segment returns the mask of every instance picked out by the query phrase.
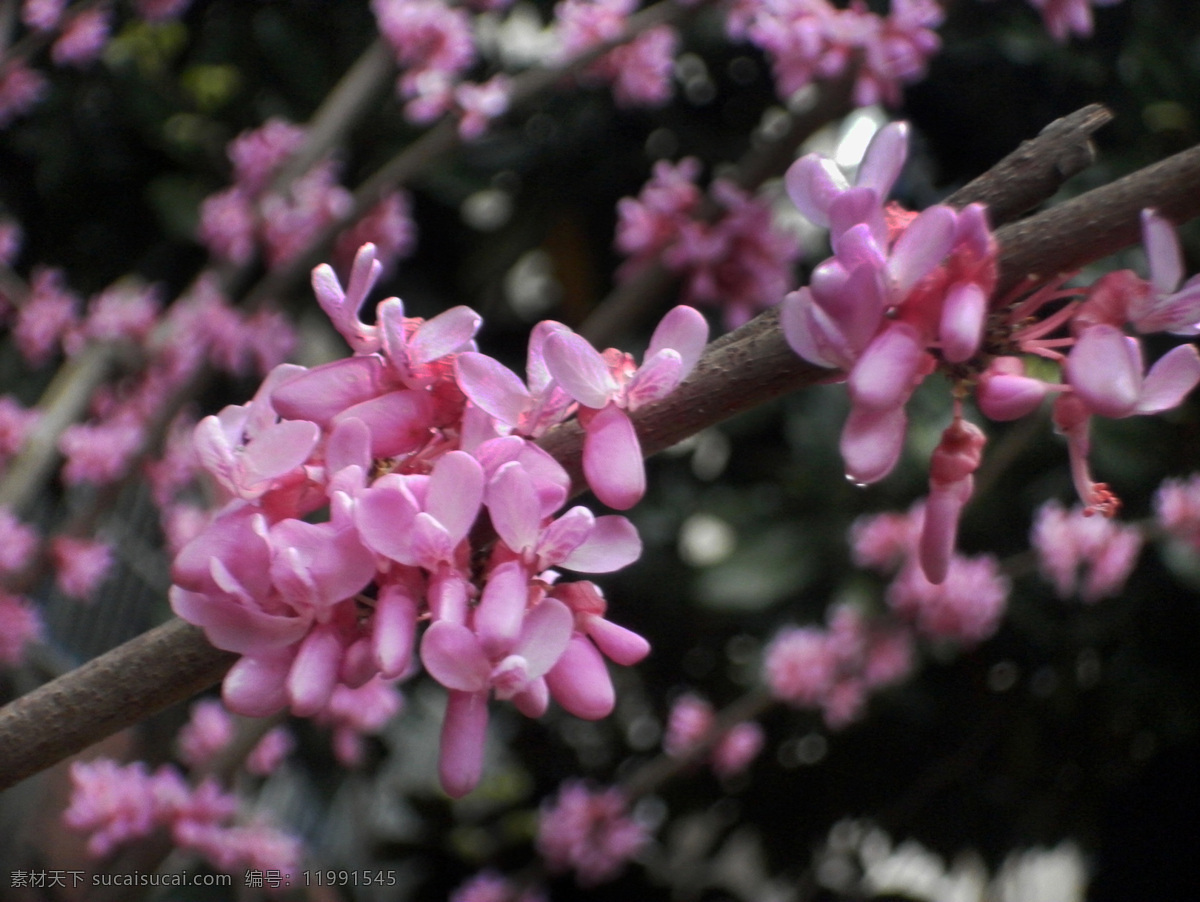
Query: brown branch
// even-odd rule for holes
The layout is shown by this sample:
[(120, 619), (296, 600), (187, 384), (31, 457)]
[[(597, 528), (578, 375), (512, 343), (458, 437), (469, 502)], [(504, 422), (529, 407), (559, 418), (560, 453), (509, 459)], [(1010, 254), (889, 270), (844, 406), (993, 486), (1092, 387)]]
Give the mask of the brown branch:
[(1049, 124), (1033, 139), (1026, 141), (989, 170), (947, 198), (944, 202), (957, 208), (973, 202), (988, 205), (990, 221), (994, 227), (1011, 221), (1042, 203), (1056, 192), (1067, 179), (1094, 163), (1095, 151), (1089, 137), (1113, 119), (1112, 113), (1101, 105), (1092, 104)]
[(210, 646), (201, 629), (175, 618), (19, 698), (0, 711), (0, 789), (6, 788), (92, 744), (218, 682), (238, 657)]
[(1046, 278), (1073, 271), (1141, 240), (1140, 214), (1143, 208), (1153, 208), (1178, 224), (1200, 215), (1200, 149), (1199, 145), (1000, 230), (996, 235), (1002, 248), (1001, 275), (997, 290), (1001, 295), (1030, 275)]
[[(0, 790), (108, 735), (218, 682), (235, 657), (207, 645), (200, 630), (178, 620), (173, 620), (0, 709)], [(1026, 272), (1057, 273), (1099, 258), (1139, 238), (1139, 216), (1142, 204), (1155, 204), (1177, 221), (1200, 215), (1200, 150), (1199, 146), (1002, 231), (1003, 270), (1010, 283)], [(652, 454), (729, 417), (785, 393), (836, 375), (801, 361), (785, 344), (773, 310), (710, 345), (695, 371), (674, 394), (633, 414), (645, 453)], [(582, 433), (570, 422), (550, 431), (540, 442), (568, 467), (579, 484)]]

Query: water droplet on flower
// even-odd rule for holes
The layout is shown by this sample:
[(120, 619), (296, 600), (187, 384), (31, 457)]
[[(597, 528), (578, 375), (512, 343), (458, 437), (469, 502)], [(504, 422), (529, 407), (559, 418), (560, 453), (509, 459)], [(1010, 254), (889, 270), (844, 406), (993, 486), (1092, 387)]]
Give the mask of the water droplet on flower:
[(849, 482), (854, 486), (858, 488), (862, 489), (867, 487), (867, 483), (861, 482), (856, 481), (854, 477), (850, 474), (846, 474), (845, 478)]

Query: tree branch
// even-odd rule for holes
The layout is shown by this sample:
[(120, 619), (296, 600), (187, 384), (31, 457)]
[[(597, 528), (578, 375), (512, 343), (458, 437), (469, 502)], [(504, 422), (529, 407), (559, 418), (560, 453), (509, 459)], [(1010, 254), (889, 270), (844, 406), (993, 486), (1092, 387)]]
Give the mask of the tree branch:
[[(0, 709), (0, 790), (112, 733), (218, 682), (236, 657), (208, 646), (200, 630), (174, 619)], [(1015, 284), (1029, 271), (1047, 275), (1072, 269), (1140, 239), (1139, 215), (1143, 205), (1154, 205), (1178, 222), (1200, 215), (1200, 145), (1051, 210), (1000, 231), (1005, 284)], [(701, 430), (766, 401), (837, 375), (804, 362), (789, 349), (778, 326), (778, 312), (771, 310), (711, 344), (692, 375), (672, 395), (633, 414), (645, 454), (653, 454)], [(566, 423), (544, 436), (540, 443), (567, 467), (580, 487), (582, 433), (576, 423)], [(974, 199), (968, 195), (956, 197), (962, 204)]]
[(0, 710), (0, 789), (6, 788), (92, 744), (218, 682), (237, 659), (237, 655), (211, 647), (200, 628), (174, 618), (20, 698)]

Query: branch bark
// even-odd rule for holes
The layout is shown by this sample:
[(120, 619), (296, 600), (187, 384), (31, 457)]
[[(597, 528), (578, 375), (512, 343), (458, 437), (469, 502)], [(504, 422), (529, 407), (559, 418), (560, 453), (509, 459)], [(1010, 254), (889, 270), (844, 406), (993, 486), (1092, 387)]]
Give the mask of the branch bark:
[[(200, 630), (174, 619), (0, 709), (0, 790), (17, 782), (100, 739), (218, 682), (232, 664), (235, 656), (208, 646)], [(1058, 207), (1001, 230), (1002, 270), (1009, 286), (1031, 272), (1047, 275), (1070, 270), (1140, 239), (1139, 215), (1143, 205), (1154, 205), (1178, 222), (1200, 215), (1200, 145)], [(778, 326), (778, 315), (773, 309), (711, 344), (691, 377), (673, 394), (633, 415), (646, 455), (655, 453), (705, 428), (780, 395), (838, 375), (801, 361), (788, 347)], [(582, 431), (569, 422), (548, 433), (540, 442), (566, 466), (581, 487)], [(959, 195), (958, 202), (967, 203), (974, 198)]]

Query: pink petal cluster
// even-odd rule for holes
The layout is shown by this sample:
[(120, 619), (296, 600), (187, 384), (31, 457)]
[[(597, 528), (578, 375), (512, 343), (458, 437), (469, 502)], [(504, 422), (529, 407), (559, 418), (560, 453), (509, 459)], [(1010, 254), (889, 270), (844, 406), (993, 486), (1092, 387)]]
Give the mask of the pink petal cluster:
[(912, 669), (911, 639), (906, 631), (881, 623), (870, 623), (856, 608), (840, 604), (829, 612), (827, 627), (787, 627), (780, 631), (768, 645), (763, 658), (763, 679), (773, 697), (795, 707), (820, 709), (830, 728), (840, 728), (857, 719), (863, 712), (868, 694), (905, 678)]
[(942, 581), (935, 583), (930, 580), (921, 561), (926, 552), (927, 521), (930, 500), (915, 505), (907, 514), (889, 513), (862, 518), (853, 525), (851, 536), (855, 559), (858, 564), (885, 574), (895, 574), (887, 590), (887, 602), (891, 608), (926, 638), (950, 640), (969, 645), (990, 637), (995, 631), (1006, 609), (1010, 583), (1001, 571), (998, 562), (991, 556), (967, 557), (953, 551), (944, 563), (945, 571)]
[[(205, 699), (192, 706), (189, 720), (176, 736), (176, 746), (180, 761), (196, 772), (212, 769), (221, 753), (229, 747), (237, 735), (234, 718), (218, 699)], [(245, 768), (251, 774), (265, 776), (273, 772), (294, 746), (295, 742), (290, 731), (281, 725), (272, 729), (263, 736), (246, 757)]]
[[(710, 703), (698, 695), (689, 693), (678, 698), (671, 708), (663, 741), (664, 752), (673, 757), (682, 758), (690, 757), (698, 747), (709, 740), (709, 735), (715, 728), (716, 714)], [(707, 753), (714, 772), (720, 777), (732, 777), (747, 769), (762, 749), (765, 739), (763, 728), (755, 721), (743, 721), (732, 726), (719, 737)]]
[(616, 697), (605, 659), (628, 667), (649, 652), (645, 639), (607, 620), (604, 594), (590, 581), (563, 582), (560, 570), (606, 574), (638, 559), (642, 543), (624, 516), (596, 516), (580, 505), (561, 513), (571, 482), (563, 467), (526, 438), (562, 421), (576, 406), (571, 391), (592, 391), (592, 378), (606, 394), (591, 422), (605, 416), (629, 423), (624, 409), (665, 394), (685, 372), (681, 352), (697, 357), (707, 329), (698, 313), (684, 307), (668, 315), (642, 369), (614, 350), (604, 358), (560, 323), (541, 323), (530, 342), (530, 385), (474, 348), (481, 317), (462, 306), (426, 320), (406, 316), (398, 297), (380, 301), (369, 324), (359, 314), (383, 267), (369, 244), (357, 254), (345, 287), (325, 264), (312, 273), (317, 299), (353, 355), (312, 369), (284, 364), (273, 369), (251, 401), (200, 420), (193, 435), (196, 454), (225, 504), (176, 555), (170, 597), (176, 614), (204, 628), (212, 643), (242, 655), (222, 684), (225, 704), (238, 714), (261, 715), (284, 709), (333, 724), (339, 757), (358, 761), (361, 735), (376, 731), (401, 703), (391, 683), (410, 674), (417, 659), (449, 691), (439, 770), (445, 789), (458, 797), (480, 780), (490, 698), (511, 701), (526, 715), (540, 716), (552, 698), (578, 717), (599, 718), (611, 712)]
[(1037, 553), (1041, 572), (1053, 584), (1058, 595), (1065, 599), (1077, 593), (1084, 602), (1091, 603), (1119, 593), (1136, 563), (1142, 544), (1141, 532), (1135, 527), (1121, 525), (1107, 518), (1086, 515), (1080, 506), (1068, 511), (1055, 500), (1042, 505), (1035, 518), (1031, 533), (1031, 544)]
[(1046, 29), (1057, 42), (1066, 42), (1072, 34), (1082, 38), (1090, 37), (1093, 30), (1092, 6), (1100, 7), (1116, 5), (1122, 0), (1029, 0), (1030, 4), (1041, 12)]
[(36, 425), (40, 417), (40, 410), (25, 408), (14, 396), (0, 394), (0, 465), (19, 452), (29, 433)]
[[(330, 158), (322, 159), (290, 183), (285, 194), (272, 190), (272, 181), (307, 139), (304, 128), (274, 117), (258, 128), (241, 133), (226, 148), (233, 170), (233, 185), (206, 198), (201, 206), (198, 238), (216, 258), (240, 265), (248, 264), (260, 249), (270, 266), (282, 265), (303, 251), (322, 230), (346, 218), (353, 204), (351, 193), (338, 182), (338, 165)], [(389, 264), (410, 253), (414, 245), (415, 228), (410, 217), (407, 196), (401, 191), (385, 197), (355, 226), (349, 253), (343, 245), (341, 257), (349, 257), (364, 242), (375, 241), (381, 259)]]
[(22, 663), (28, 645), (41, 639), (44, 633), (44, 626), (38, 610), (28, 599), (0, 590), (0, 664), (11, 667), (16, 667)]
[(40, 268), (33, 272), (30, 282), (30, 295), (20, 310), (12, 333), (19, 351), (30, 366), (36, 368), (45, 364), (61, 346), (65, 338), (77, 325), (80, 299), (67, 288), (61, 270)]
[[(1106, 485), (1092, 480), (1087, 464), (1090, 417), (1157, 413), (1178, 405), (1200, 380), (1200, 354), (1190, 343), (1173, 348), (1146, 370), (1140, 342), (1124, 328), (1195, 333), (1200, 311), (1200, 285), (1183, 281), (1183, 259), (1172, 226), (1152, 211), (1143, 214), (1143, 233), (1153, 277), (1149, 283), (1127, 271), (1108, 275), (1088, 289), (1062, 289), (1062, 279), (1036, 287), (1022, 286), (1008, 298), (994, 298), (997, 249), (982, 208), (971, 205), (960, 211), (936, 205), (916, 215), (883, 204), (907, 157), (907, 126), (893, 123), (880, 130), (870, 144), (852, 185), (833, 162), (812, 153), (795, 162), (785, 177), (790, 196), (805, 217), (829, 229), (834, 255), (815, 268), (809, 285), (787, 296), (781, 308), (781, 326), (793, 350), (812, 363), (845, 372), (852, 407), (840, 441), (848, 478), (862, 485), (880, 480), (892, 470), (902, 453), (907, 423), (904, 406), (918, 384), (939, 368), (956, 384), (953, 420), (934, 453), (918, 557), (925, 577), (934, 585), (950, 578), (959, 517), (972, 492), (973, 474), (980, 464), (986, 435), (963, 417), (963, 396), (973, 390), (981, 412), (993, 419), (1010, 420), (1035, 412), (1047, 396), (1054, 396), (1054, 423), (1067, 440), (1073, 478), (1086, 510), (1112, 516), (1120, 503)], [(1064, 381), (1055, 383), (1029, 377), (1019, 354), (1035, 355), (1058, 363)], [(1037, 317), (1050, 304), (1054, 312)]]
[(41, 73), (25, 64), (22, 59), (13, 59), (0, 65), (0, 128), (5, 128), (15, 119), (27, 113), (49, 93), (49, 83)]
[(640, 446), (628, 413), (662, 398), (674, 390), (693, 370), (707, 341), (708, 325), (694, 307), (678, 306), (667, 313), (653, 333), (642, 364), (638, 366), (628, 354), (612, 349), (599, 354), (586, 340), (565, 328), (546, 337), (544, 352), (546, 367), (551, 377), (579, 404), (579, 419), (586, 432), (582, 466), (589, 485), (603, 503), (622, 511), (638, 503), (645, 491), (645, 475)]
[(86, 848), (93, 858), (104, 858), (123, 845), (165, 828), (177, 848), (205, 856), (217, 869), (233, 872), (245, 867), (273, 868), (293, 875), (301, 865), (302, 850), (298, 840), (262, 824), (241, 825), (234, 821), (239, 809), (238, 797), (225, 793), (211, 778), (191, 787), (178, 771), (166, 764), (151, 773), (143, 762), (122, 765), (104, 758), (71, 764), (72, 797), (63, 819), (69, 827), (90, 834)]
[[(583, 80), (611, 84), (617, 104), (624, 107), (661, 105), (672, 97), (674, 59), (679, 39), (674, 27), (660, 25), (649, 29), (608, 51), (586, 67)], [(628, 18), (637, 8), (637, 0), (563, 0), (555, 6), (556, 30), (564, 63), (606, 43), (617, 40), (625, 33)]]
[(22, 521), (6, 507), (0, 507), (0, 578), (17, 574), (32, 564), (40, 543), (40, 537), (35, 529)]
[(547, 897), (539, 890), (521, 886), (493, 871), (485, 870), (475, 875), (451, 893), (448, 902), (547, 902)]
[(538, 824), (537, 849), (552, 871), (573, 871), (579, 884), (586, 887), (606, 882), (620, 875), (626, 864), (638, 854), (650, 840), (645, 827), (629, 816), (627, 799), (618, 788), (593, 789), (580, 781), (563, 783), (554, 801), (543, 805)]
[(1200, 474), (1194, 474), (1188, 478), (1170, 479), (1164, 481), (1156, 493), (1154, 501), (1155, 513), (1158, 524), (1170, 535), (1200, 548)]
[(702, 216), (702, 195), (695, 183), (700, 165), (694, 158), (687, 158), (674, 165), (662, 160), (655, 164), (653, 175), (636, 198), (624, 198), (618, 203), (617, 248), (630, 257), (618, 272), (621, 279), (627, 279), (658, 259), (684, 276), (686, 302), (721, 308), (725, 327), (735, 329), (763, 309), (777, 304), (793, 282), (793, 268), (800, 250), (795, 239), (775, 226), (770, 205), (722, 178), (714, 181), (709, 191), (710, 204), (721, 212), (713, 217)]
[(401, 71), (396, 87), (398, 95), (408, 101), (405, 112), (410, 121), (420, 124), (429, 123), (452, 111), (457, 111), (460, 117), (460, 135), (468, 140), (478, 137), (486, 128), (489, 121), (507, 111), (509, 88), (508, 79), (501, 75), (481, 84), (463, 81), (463, 77), (476, 61), (478, 55), (469, 11), (438, 0), (372, 0), (372, 8), (380, 31), (392, 50)]
[(110, 544), (104, 541), (57, 534), (49, 543), (50, 557), (55, 570), (55, 585), (66, 595), (79, 600), (90, 600), (103, 581), (107, 578), (113, 564), (113, 550)]
[(862, 107), (883, 102), (895, 106), (900, 102), (900, 86), (923, 78), (928, 61), (942, 46), (935, 30), (945, 17), (940, 5), (932, 0), (893, 0), (887, 17), (870, 12), (864, 3), (853, 3), (843, 10), (824, 0), (763, 0), (759, 2), (734, 4), (727, 26), (732, 37), (748, 40), (763, 50), (771, 61), (779, 96), (786, 99), (813, 81), (833, 79), (854, 70), (854, 103)]
[(363, 763), (365, 737), (377, 735), (392, 718), (402, 711), (405, 700), (392, 681), (376, 676), (358, 688), (339, 684), (334, 688), (327, 707), (315, 716), (315, 722), (333, 729), (333, 746), (336, 757), (345, 767), (357, 767)]
[(102, 4), (73, 13), (66, 21), (59, 36), (52, 45), (50, 53), (52, 61), (57, 65), (83, 67), (98, 59), (109, 39), (111, 10)]

